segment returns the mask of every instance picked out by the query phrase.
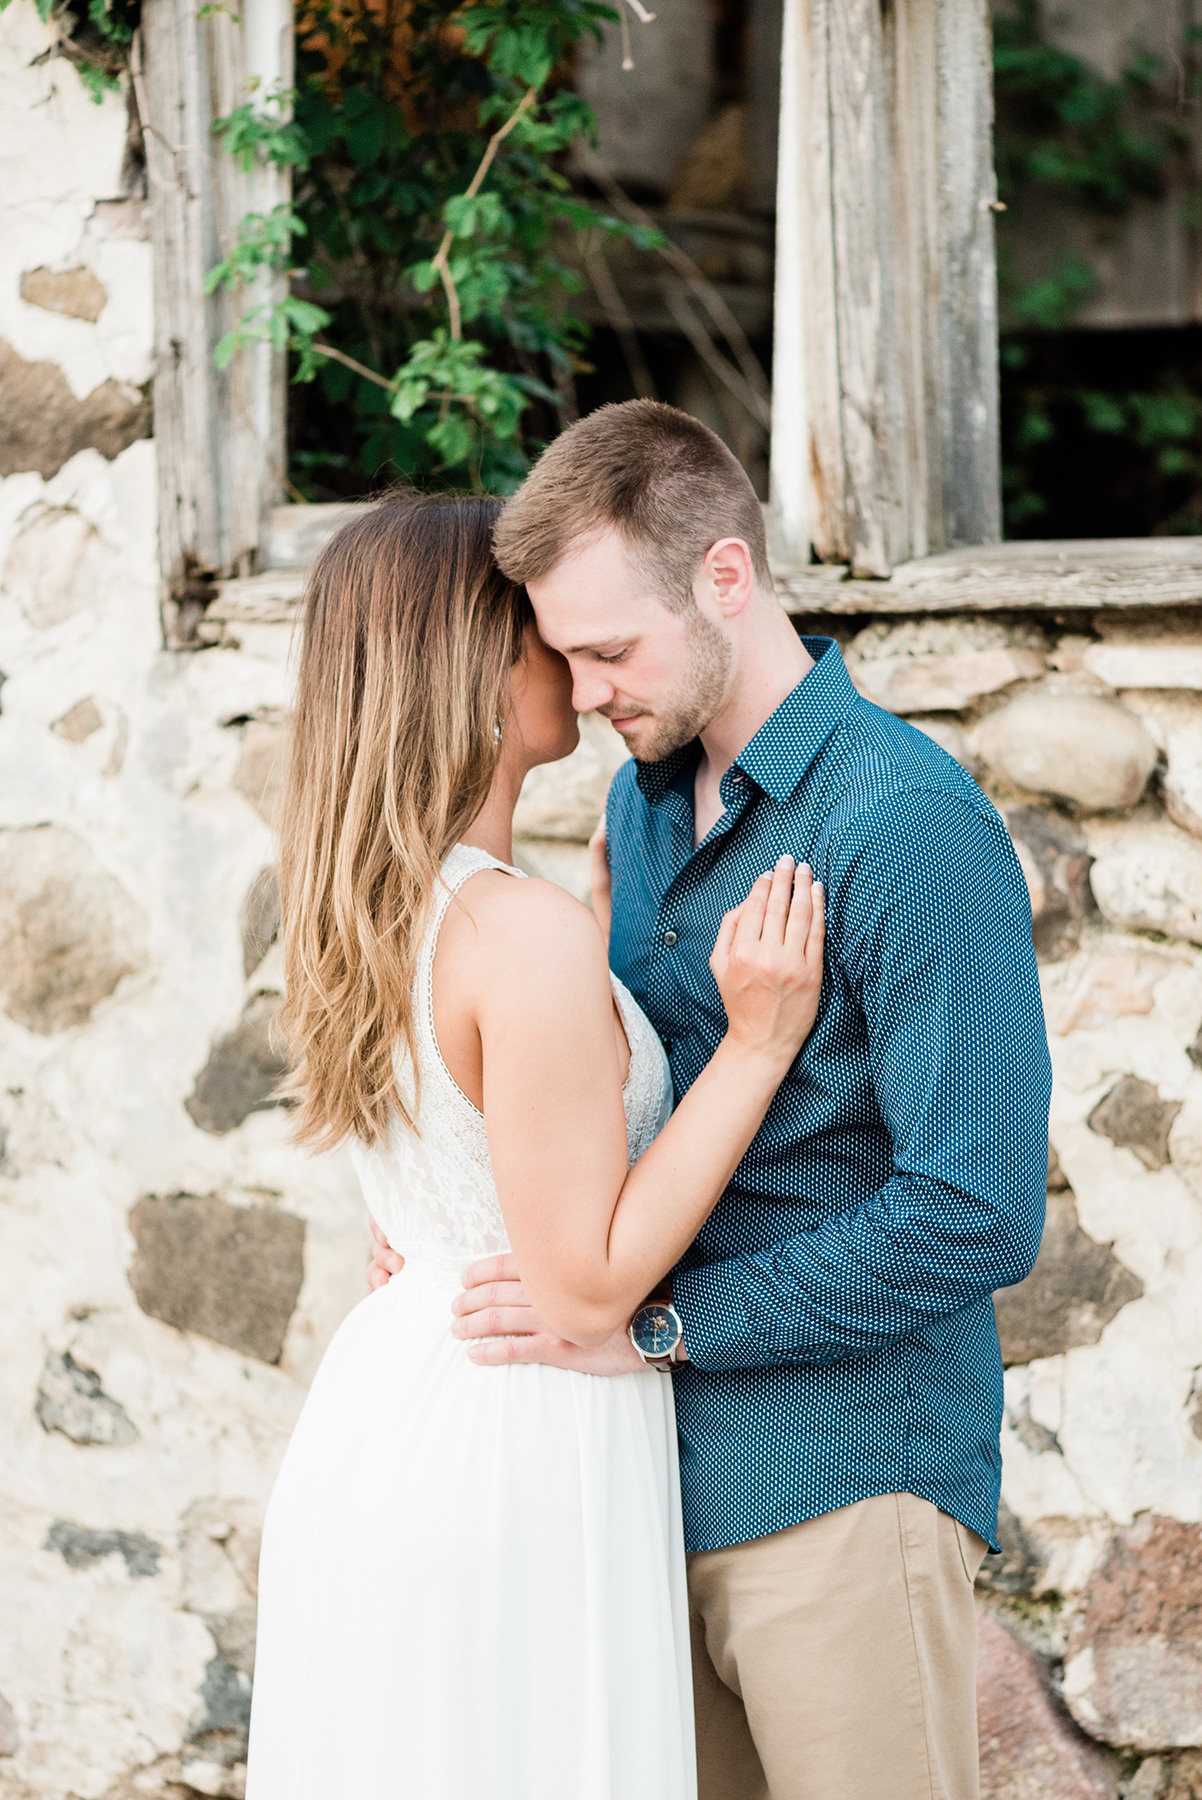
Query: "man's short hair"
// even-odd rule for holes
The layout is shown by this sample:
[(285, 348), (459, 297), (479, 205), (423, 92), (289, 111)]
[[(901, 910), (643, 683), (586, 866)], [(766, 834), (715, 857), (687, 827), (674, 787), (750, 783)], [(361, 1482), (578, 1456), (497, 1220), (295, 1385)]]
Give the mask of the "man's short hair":
[(761, 506), (743, 468), (714, 432), (687, 413), (658, 402), (642, 399), (603, 406), (570, 426), (548, 446), (519, 490), (505, 503), (495, 531), (494, 552), (503, 574), (517, 584), (544, 577), (595, 534), (616, 526), (642, 570), (670, 609), (684, 611), (694, 604), (693, 583), (706, 551), (721, 538), (740, 538), (749, 545), (757, 580), (770, 591), (772, 586)]

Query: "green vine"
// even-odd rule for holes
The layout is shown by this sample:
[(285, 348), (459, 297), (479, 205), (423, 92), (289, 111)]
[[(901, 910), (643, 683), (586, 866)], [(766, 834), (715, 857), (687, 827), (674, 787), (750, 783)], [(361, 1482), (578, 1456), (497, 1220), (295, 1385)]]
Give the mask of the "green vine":
[[(465, 7), (440, 0), (390, 0), (382, 13), (351, 13), (337, 0), (322, 0), (298, 25), (298, 79), (294, 93), (250, 100), (213, 127), (223, 144), (246, 166), (257, 158), (293, 169), (294, 204), (243, 220), (231, 250), (208, 281), (243, 291), (263, 269), (290, 276), (289, 294), (277, 305), (250, 308), (217, 355), (227, 361), (238, 344), (263, 338), (290, 351), (297, 383), (317, 382), (343, 428), (343, 442), (295, 445), (291, 464), (297, 483), (369, 482), (385, 471), (423, 485), (464, 485), (505, 492), (519, 483), (531, 455), (571, 410), (571, 385), (588, 333), (567, 302), (581, 280), (558, 251), (558, 234), (594, 226), (649, 242), (652, 236), (607, 215), (575, 195), (560, 164), (572, 140), (595, 130), (591, 110), (563, 79), (575, 45), (614, 13), (596, 0), (481, 0)], [(292, 264), (298, 241), (306, 253), (303, 271)]]

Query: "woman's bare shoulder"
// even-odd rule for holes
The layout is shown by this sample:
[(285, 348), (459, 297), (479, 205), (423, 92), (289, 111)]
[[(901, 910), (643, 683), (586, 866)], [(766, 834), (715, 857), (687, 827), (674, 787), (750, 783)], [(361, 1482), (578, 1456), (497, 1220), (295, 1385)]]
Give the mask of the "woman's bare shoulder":
[[(555, 883), (538, 878), (517, 879), (498, 870), (484, 870), (469, 878), (459, 890), (461, 929), (457, 934), (467, 949), (466, 938), (475, 938), (478, 948), (488, 956), (542, 957), (546, 971), (568, 958), (578, 965), (582, 958), (605, 965), (605, 947), (599, 925), (589, 909)], [(456, 908), (450, 908), (447, 915), (448, 925)]]

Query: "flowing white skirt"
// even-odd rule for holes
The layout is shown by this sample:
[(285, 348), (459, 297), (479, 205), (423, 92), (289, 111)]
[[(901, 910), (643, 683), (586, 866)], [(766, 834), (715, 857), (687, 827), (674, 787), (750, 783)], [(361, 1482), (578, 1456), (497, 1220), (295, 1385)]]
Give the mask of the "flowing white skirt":
[(285, 1456), (265, 1522), (247, 1800), (634, 1800), (695, 1800), (695, 1776), (686, 1589), (671, 1381), (657, 1373), (598, 1379), (534, 1366), (480, 1369), (448, 1330), (458, 1272), (415, 1256), (397, 1278), (354, 1308), (326, 1352)]

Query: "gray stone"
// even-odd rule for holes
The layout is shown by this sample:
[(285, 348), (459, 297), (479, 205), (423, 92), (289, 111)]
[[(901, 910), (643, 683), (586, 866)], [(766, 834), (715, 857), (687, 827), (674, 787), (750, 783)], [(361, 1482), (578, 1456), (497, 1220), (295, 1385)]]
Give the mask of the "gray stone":
[(1082, 655), (1082, 666), (1115, 689), (1202, 689), (1202, 644), (1184, 644), (1170, 640), (1161, 642), (1125, 643), (1113, 642), (1089, 646)]
[(1126, 1076), (1095, 1106), (1088, 1119), (1090, 1128), (1122, 1148), (1130, 1149), (1149, 1170), (1164, 1168), (1170, 1161), (1169, 1134), (1174, 1121), (1181, 1109), (1181, 1102), (1162, 1100), (1155, 1086), (1135, 1076)]
[[(1125, 696), (1125, 703), (1140, 719), (1163, 756), (1162, 792), (1166, 810), (1173, 823), (1196, 837), (1202, 836), (1202, 698), (1195, 694), (1136, 691)], [(1175, 654), (1184, 656), (1189, 652), (1202, 659), (1202, 646), (1179, 646)]]
[(157, 1575), (161, 1550), (159, 1545), (144, 1533), (121, 1530), (95, 1530), (84, 1528), (65, 1520), (56, 1520), (50, 1529), (43, 1548), (60, 1553), (70, 1569), (82, 1569), (107, 1556), (119, 1554), (132, 1578), (148, 1578)]
[(237, 1207), (215, 1196), (178, 1195), (167, 1198), (148, 1196), (136, 1202), (129, 1219), (138, 1252), (128, 1278), (142, 1311), (181, 1330), (193, 1332), (270, 1364), (278, 1362), (303, 1277), (304, 1222), (277, 1207)]
[(284, 1104), (275, 1091), (290, 1066), (285, 1046), (278, 1042), (273, 1027), (281, 1002), (278, 995), (256, 995), (248, 1004), (237, 1027), (217, 1040), (185, 1106), (196, 1124), (210, 1133), (221, 1135), (241, 1125), (251, 1113)]
[(1144, 1513), (1130, 1527), (1114, 1531), (1075, 1611), (1068, 1641), (1064, 1689), (1067, 1702), (1080, 1724), (1096, 1739), (1127, 1750), (1156, 1751), (1202, 1747), (1202, 1525)]
[(1116, 1800), (1117, 1772), (1105, 1755), (1082, 1734), (1060, 1704), (1038, 1659), (987, 1613), (978, 1614), (977, 1704), (981, 1770), (981, 1800)]
[(281, 923), (281, 904), (277, 872), (274, 867), (266, 867), (256, 878), (246, 896), (241, 915), (244, 972), (248, 977), (258, 967), (267, 951), (277, 941)]
[(1067, 820), (1048, 810), (1014, 805), (1002, 811), (1028, 886), (1032, 909), (1033, 939), (1038, 958), (1046, 961), (1063, 960), (1077, 951), (1082, 922), (1097, 911), (1089, 881), (1090, 858), (1084, 839)]
[(11, 1705), (4, 1696), (0, 1694), (0, 1757), (10, 1757), (16, 1754), (20, 1746), (20, 1739), (15, 1712)]
[(1202, 944), (1202, 843), (1189, 834), (1152, 817), (1142, 816), (1119, 823), (1092, 821), (1087, 828), (1087, 841), (1095, 859), (1089, 879), (1102, 916), (1125, 929), (1156, 931), (1166, 936)]
[(0, 1004), (13, 1019), (43, 1036), (85, 1023), (97, 1004), (112, 994), (122, 980), (145, 967), (147, 925), (140, 908), (76, 833), (59, 825), (0, 830)]
[(76, 1362), (69, 1351), (48, 1353), (39, 1380), (36, 1414), (46, 1432), (58, 1431), (78, 1444), (117, 1446), (135, 1442), (139, 1433), (121, 1405), (104, 1393), (99, 1375)]
[(984, 1592), (1013, 1597), (1021, 1597), (1033, 1595), (1040, 1586), (1047, 1570), (1046, 1558), (1042, 1555), (1021, 1522), (1003, 1499), (999, 1503), (997, 1534), (1000, 1552), (987, 1554), (978, 1573), (976, 1587)]
[(1073, 1347), (1094, 1344), (1122, 1307), (1143, 1295), (1143, 1283), (1115, 1257), (1111, 1248), (1092, 1239), (1080, 1227), (1075, 1201), (1071, 1193), (1049, 1193), (1043, 1240), (1034, 1268), (1022, 1283), (995, 1293), (994, 1304), (1004, 1364), (1014, 1365), (1061, 1353)]
[(151, 436), (151, 409), (148, 395), (126, 383), (108, 379), (81, 400), (73, 392), (61, 368), (53, 362), (27, 362), (5, 341), (0, 339), (0, 477), (31, 470), (49, 481), (67, 461), (83, 449), (94, 448), (111, 461), (136, 440)]
[(284, 722), (265, 718), (251, 720), (244, 725), (239, 760), (233, 784), (255, 808), (273, 829), (279, 828), (286, 791), (291, 734), (290, 727)]
[(102, 727), (103, 720), (94, 700), (89, 697), (78, 702), (52, 724), (51, 730), (71, 743), (81, 743)]
[(997, 692), (1016, 682), (1041, 676), (1045, 668), (1045, 643), (1037, 628), (1013, 628), (991, 619), (933, 618), (895, 623), (877, 622), (859, 633), (848, 648), (848, 668), (854, 682), (866, 697), (890, 711), (903, 714), (961, 710), (983, 696)]
[(62, 315), (94, 323), (104, 309), (108, 298), (105, 288), (93, 272), (84, 266), (60, 271), (40, 267), (22, 273), (20, 277), (20, 298), (28, 304)]
[(1043, 691), (1025, 695), (987, 716), (977, 732), (977, 748), (995, 774), (1013, 787), (1071, 801), (1092, 812), (1130, 808), (1140, 800), (1156, 761), (1156, 747), (1136, 716), (1115, 701), (1090, 695)]
[(185, 1766), (193, 1759), (227, 1768), (246, 1760), (252, 1689), (249, 1676), (220, 1655), (207, 1665), (201, 1692), (201, 1710), (188, 1735), (185, 1753), (181, 1759)]
[(3, 587), (18, 603), (33, 626), (46, 630), (96, 603), (104, 570), (104, 550), (96, 529), (72, 507), (35, 507), (24, 517), (12, 541), (3, 569)]

